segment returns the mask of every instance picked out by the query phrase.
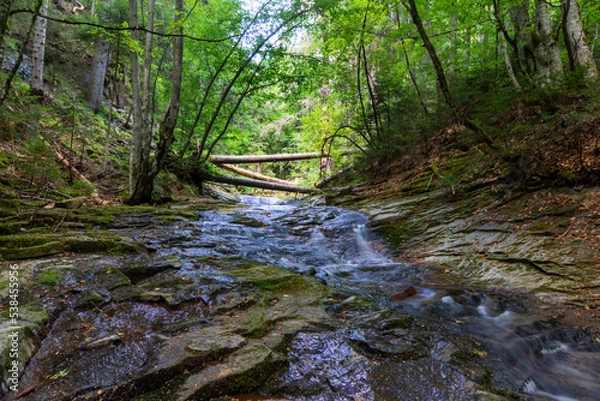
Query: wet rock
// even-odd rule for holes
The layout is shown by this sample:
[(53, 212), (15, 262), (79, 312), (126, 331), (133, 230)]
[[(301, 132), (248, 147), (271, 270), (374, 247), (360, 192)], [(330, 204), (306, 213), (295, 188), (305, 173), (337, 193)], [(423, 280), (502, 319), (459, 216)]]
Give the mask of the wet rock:
[(115, 233), (99, 232), (70, 235), (60, 234), (20, 234), (16, 235), (0, 236), (0, 255), (6, 259), (11, 260), (16, 260), (38, 258), (66, 252), (87, 253), (100, 253), (109, 252), (115, 254), (138, 253), (142, 250), (141, 245), (129, 237), (120, 235)]
[(417, 290), (413, 287), (411, 286), (401, 292), (392, 296), (391, 299), (393, 301), (400, 301), (417, 294)]
[(135, 283), (143, 279), (157, 274), (170, 269), (181, 269), (181, 264), (176, 256), (171, 255), (171, 256), (166, 257), (159, 260), (152, 260), (147, 262), (147, 263), (121, 267), (121, 271)]
[(112, 298), (106, 294), (101, 294), (100, 292), (93, 290), (85, 290), (80, 296), (79, 300), (76, 302), (75, 307), (77, 309), (86, 309), (94, 307), (98, 307), (108, 303)]
[[(19, 314), (18, 325), (16, 325), (8, 318), (0, 317), (0, 361), (0, 399), (10, 392), (7, 379), (14, 376), (8, 369), (13, 366), (13, 361), (17, 362), (16, 366), (19, 373), (23, 372), (25, 365), (38, 349), (47, 331), (46, 323), (48, 319), (48, 314), (44, 309), (34, 305), (22, 305), (19, 309)], [(17, 359), (10, 354), (17, 353)]]
[[(22, 60), (17, 70), (17, 76), (25, 82), (29, 82), (31, 80), (32, 70), (32, 63), (31, 58), (26, 54), (22, 54)], [(18, 54), (3, 54), (2, 57), (3, 63), (1, 68), (5, 71), (9, 71), (13, 68), (16, 63), (18, 58)]]
[(233, 224), (238, 224), (243, 225), (248, 227), (252, 227), (256, 228), (261, 227), (265, 227), (267, 224), (264, 222), (260, 221), (260, 220), (245, 216), (235, 216), (233, 220), (232, 221)]
[(285, 394), (292, 399), (329, 400), (372, 400), (373, 396), (368, 377), (371, 366), (369, 359), (356, 352), (347, 342), (342, 331), (334, 332), (301, 332), (291, 342), (288, 357), (290, 367), (279, 380), (275, 389), (278, 393)]
[(478, 386), (466, 377), (457, 369), (445, 363), (428, 358), (419, 360), (405, 361), (396, 363), (390, 362), (385, 363), (375, 369), (371, 375), (373, 390), (377, 399), (386, 400), (442, 401), (460, 401), (476, 399), (474, 395)]
[(285, 363), (285, 358), (275, 353), (258, 340), (249, 344), (235, 352), (224, 362), (210, 367), (187, 378), (181, 389), (177, 394), (176, 400), (180, 401), (193, 400), (207, 400), (222, 394), (242, 393), (254, 390), (267, 380), (276, 371)]
[(139, 296), (139, 300), (146, 302), (159, 302), (164, 303), (170, 305), (175, 305), (178, 303), (176, 299), (173, 295), (159, 292), (155, 291), (148, 292), (142, 292)]
[(599, 284), (594, 267), (594, 252), (589, 244), (567, 236), (572, 218), (578, 218), (580, 212), (576, 205), (585, 203), (585, 196), (593, 200), (597, 189), (593, 189), (585, 195), (572, 194), (567, 191), (542, 191), (525, 194), (501, 204), (489, 188), (481, 188), (463, 194), (459, 200), (448, 201), (440, 191), (405, 193), (401, 200), (394, 196), (387, 200), (371, 201), (367, 198), (361, 209), (371, 217), (372, 225), (399, 250), (426, 263), (446, 268), (451, 274), (470, 281), (486, 285), (500, 285), (511, 289), (520, 288), (528, 291), (541, 290), (564, 293), (583, 283), (591, 287)]
[(94, 291), (107, 294), (111, 291), (118, 288), (131, 285), (131, 280), (112, 264), (98, 261), (96, 266), (91, 266), (86, 269), (72, 269), (66, 273), (65, 282), (66, 288), (71, 291)]

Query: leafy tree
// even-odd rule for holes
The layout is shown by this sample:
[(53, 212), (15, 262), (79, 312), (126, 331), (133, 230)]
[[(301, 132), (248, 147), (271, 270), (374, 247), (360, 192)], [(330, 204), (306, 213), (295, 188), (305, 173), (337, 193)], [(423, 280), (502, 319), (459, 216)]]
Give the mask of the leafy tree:
[[(133, 132), (130, 171), (130, 188), (131, 194), (127, 202), (129, 204), (151, 203), (154, 179), (162, 167), (174, 139), (174, 130), (179, 114), (180, 96), (182, 76), (183, 46), (183, 29), (180, 23), (183, 12), (183, 0), (176, 0), (175, 5), (174, 27), (177, 32), (173, 39), (173, 66), (171, 76), (172, 87), (169, 103), (159, 124), (159, 139), (154, 157), (151, 159), (151, 145), (153, 138), (152, 114), (153, 110), (152, 99), (150, 95), (151, 80), (154, 20), (155, 15), (154, 0), (150, 0), (148, 8), (148, 19), (144, 53), (143, 80), (140, 84), (139, 58), (136, 48), (131, 52), (132, 84), (133, 96)], [(138, 7), (137, 0), (129, 0), (130, 14), (130, 25), (134, 28), (138, 27)], [(132, 30), (131, 35), (135, 45), (138, 39), (137, 30)]]

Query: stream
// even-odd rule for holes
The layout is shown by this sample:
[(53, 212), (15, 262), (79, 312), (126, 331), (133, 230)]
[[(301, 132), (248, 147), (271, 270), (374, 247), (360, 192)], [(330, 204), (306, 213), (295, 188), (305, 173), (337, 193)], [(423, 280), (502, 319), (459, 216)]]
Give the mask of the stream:
[[(583, 331), (561, 324), (549, 317), (533, 314), (522, 296), (457, 288), (437, 284), (425, 266), (405, 263), (393, 256), (385, 242), (369, 229), (369, 221), (363, 214), (341, 208), (307, 204), (303, 201), (242, 196), (241, 203), (230, 208), (199, 212), (197, 221), (182, 220), (173, 224), (135, 229), (131, 235), (152, 250), (151, 260), (128, 256), (99, 257), (91, 255), (60, 258), (37, 262), (36, 274), (63, 266), (62, 280), (55, 287), (41, 286), (30, 295), (48, 311), (51, 323), (39, 349), (21, 376), (22, 400), (69, 400), (73, 399), (158, 400), (212, 399), (219, 395), (252, 392), (240, 399), (253, 400), (263, 399), (319, 401), (416, 400), (600, 400), (600, 340)], [(188, 384), (190, 375), (200, 384), (213, 365), (234, 366), (239, 351), (258, 341), (276, 350), (280, 360), (250, 391), (239, 383), (227, 390), (194, 392)], [(255, 280), (248, 286), (248, 275), (265, 265), (281, 269), (271, 274), (318, 288), (296, 298), (296, 290)], [(224, 335), (228, 342), (210, 355), (195, 350)], [(247, 324), (251, 319), (267, 322), (254, 331), (236, 326), (242, 319)], [(193, 337), (197, 348), (186, 346), (186, 357), (176, 341)], [(307, 307), (288, 312), (286, 299), (305, 302)], [(283, 345), (271, 346), (276, 331), (282, 331)], [(212, 387), (226, 388), (223, 373)], [(141, 263), (148, 267), (142, 274), (134, 268)], [(272, 292), (268, 299), (261, 296), (261, 289)], [(273, 395), (266, 399), (257, 393)], [(212, 334), (203, 338), (199, 332)]]

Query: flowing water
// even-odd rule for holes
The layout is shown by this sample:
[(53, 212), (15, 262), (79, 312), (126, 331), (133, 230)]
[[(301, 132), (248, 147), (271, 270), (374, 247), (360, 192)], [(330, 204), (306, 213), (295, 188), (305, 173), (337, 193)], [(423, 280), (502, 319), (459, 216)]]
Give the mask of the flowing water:
[[(178, 238), (172, 247), (167, 246), (162, 252), (176, 252), (185, 257), (241, 255), (244, 259), (274, 265), (302, 273), (310, 273), (347, 296), (347, 304), (359, 295), (376, 301), (369, 313), (350, 317), (348, 327), (328, 332), (301, 333), (294, 341), (290, 355), (291, 367), (282, 379), (281, 389), (306, 399), (373, 399), (379, 396), (370, 383), (385, 375), (386, 367), (402, 375), (403, 362), (389, 362), (385, 356), (394, 353), (394, 341), (369, 327), (368, 321), (380, 323), (382, 314), (391, 309), (406, 312), (429, 321), (442, 321), (443, 330), (456, 331), (451, 337), (470, 336), (482, 343), (480, 353), (488, 353), (496, 367), (495, 380), (525, 397), (560, 400), (600, 400), (600, 344), (592, 342), (583, 332), (562, 326), (526, 312), (526, 306), (502, 297), (458, 290), (453, 291), (428, 288), (424, 271), (417, 266), (398, 262), (389, 256), (384, 243), (368, 230), (368, 219), (360, 213), (333, 207), (312, 206), (266, 198), (242, 198), (249, 208), (227, 213), (209, 211), (202, 214), (197, 225), (188, 231), (189, 241), (180, 241), (181, 232), (174, 233)], [(438, 398), (431, 390), (428, 375), (422, 375), (404, 389), (379, 390), (380, 396), (398, 399), (463, 399), (471, 396), (467, 378), (456, 378), (456, 390), (440, 390)], [(375, 362), (369, 360), (369, 352), (357, 353), (358, 344), (378, 343), (385, 340), (390, 351)], [(332, 365), (331, 371), (338, 369), (333, 383), (315, 385), (321, 380), (319, 373), (324, 365)], [(409, 286), (414, 286), (418, 293), (398, 302), (392, 300), (393, 296)], [(452, 376), (451, 364), (443, 364), (428, 374)], [(429, 345), (447, 353), (454, 347), (441, 339)], [(403, 350), (403, 341), (397, 339), (397, 350)], [(303, 385), (297, 385), (299, 376), (305, 379)], [(424, 388), (418, 388), (418, 380), (424, 380)], [(319, 393), (315, 395), (301, 395), (312, 391)], [(437, 361), (445, 362), (443, 356), (438, 356)]]
[[(600, 343), (583, 331), (564, 326), (548, 318), (531, 314), (526, 304), (517, 297), (428, 285), (429, 273), (421, 266), (400, 262), (389, 253), (384, 242), (369, 230), (367, 217), (354, 211), (270, 198), (242, 197), (245, 207), (200, 212), (197, 220), (155, 230), (140, 231), (136, 236), (154, 250), (156, 259), (175, 254), (183, 266), (177, 274), (197, 286), (184, 295), (186, 301), (205, 300), (209, 286), (215, 295), (233, 279), (211, 269), (198, 270), (197, 259), (238, 257), (247, 261), (280, 267), (327, 284), (337, 295), (328, 306), (331, 324), (297, 333), (289, 344), (287, 355), (289, 364), (269, 385), (269, 392), (294, 400), (452, 400), (495, 399), (489, 392), (516, 399), (539, 400), (600, 400)], [(132, 312), (130, 307), (113, 306), (108, 319), (114, 325), (128, 317), (134, 320), (139, 338), (148, 338), (158, 323), (175, 327), (183, 320), (202, 319), (207, 316), (190, 306), (173, 312), (159, 305), (139, 306)], [(120, 361), (108, 355), (104, 360), (107, 366), (120, 365), (123, 377), (139, 367), (135, 364), (151, 351), (151, 343), (140, 341), (128, 347), (123, 340)], [(67, 326), (84, 324), (81, 312), (68, 311), (62, 313), (61, 335), (70, 335)], [(50, 333), (30, 371), (52, 358), (51, 342), (61, 337)], [(62, 359), (65, 368), (77, 362)], [(94, 324), (100, 327), (99, 317), (92, 317)], [(94, 375), (103, 376), (102, 367)]]

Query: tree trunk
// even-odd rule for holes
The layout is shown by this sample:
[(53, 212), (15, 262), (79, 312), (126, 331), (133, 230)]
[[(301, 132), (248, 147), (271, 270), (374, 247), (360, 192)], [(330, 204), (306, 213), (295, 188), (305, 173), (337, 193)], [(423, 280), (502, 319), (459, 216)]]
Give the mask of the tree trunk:
[(403, 0), (413, 20), (415, 26), (433, 63), (437, 78), (437, 82), (446, 102), (455, 114), (457, 119), (464, 123), (466, 127), (476, 132), (480, 137), (490, 148), (495, 149), (496, 147), (490, 136), (476, 123), (465, 116), (461, 110), (450, 92), (444, 70), (436, 51), (426, 32), (414, 0)]
[(348, 171), (355, 167), (352, 165), (350, 165), (338, 171), (333, 174), (318, 181), (313, 185), (317, 188), (320, 189), (326, 185), (328, 183), (342, 176)]
[[(426, 116), (430, 113), (427, 107), (425, 102), (424, 97), (420, 89), (415, 71), (412, 67), (405, 45), (405, 41), (401, 39), (401, 46), (404, 57), (411, 81), (414, 87), (422, 107)], [(402, 12), (398, 3), (398, 8), (392, 13), (392, 17), (394, 20), (398, 29), (402, 29), (403, 23), (401, 16)]]
[(536, 77), (540, 80), (538, 85), (543, 86), (551, 84), (563, 71), (562, 62), (560, 58), (560, 50), (557, 42), (554, 38), (552, 30), (550, 17), (548, 11), (547, 0), (535, 0), (536, 7), (535, 16), (535, 28), (536, 40), (534, 52), (536, 63)]
[(209, 181), (227, 184), (272, 190), (285, 192), (308, 193), (316, 192), (315, 189), (291, 185), (286, 185), (275, 183), (258, 180), (243, 178), (232, 177), (216, 176), (211, 176), (206, 180)]
[(500, 36), (499, 41), (499, 46), (501, 47), (501, 51), (503, 55), (505, 66), (506, 66), (507, 74), (513, 85), (517, 90), (521, 90), (521, 87), (518, 81), (514, 72), (508, 51), (505, 38), (502, 36)]
[(37, 18), (35, 24), (35, 28), (33, 41), (32, 60), (32, 75), (30, 85), (33, 92), (38, 94), (43, 92), (43, 80), (44, 62), (46, 38), (47, 26), (47, 20), (46, 18), (48, 10), (48, 0), (44, 0), (40, 10), (40, 14)]
[(41, 10), (44, 0), (36, 0), (35, 10), (33, 15), (28, 29), (24, 39), (19, 49), (18, 57), (16, 61), (3, 84), (3, 90), (2, 95), (0, 98), (0, 107), (2, 106), (8, 97), (10, 88), (13, 80), (16, 75), (19, 68), (22, 62), (27, 46), (32, 35), (35, 29), (35, 24), (37, 20)]
[(8, 21), (10, 17), (10, 13), (12, 9), (13, 0), (2, 0), (0, 3), (0, 46), (2, 45), (4, 40), (4, 36), (8, 29)]
[(425, 115), (428, 115), (429, 113), (424, 97), (420, 89), (418, 84), (417, 77), (411, 65), (404, 43), (402, 43), (402, 48), (407, 68), (412, 83), (414, 87)]
[(598, 40), (600, 29), (600, 23), (597, 23), (595, 26), (594, 35), (591, 41), (590, 51), (593, 55), (596, 41)]
[[(129, 185), (130, 193), (133, 193), (134, 184), (137, 180), (140, 173), (141, 157), (141, 143), (143, 134), (142, 99), (141, 87), (139, 73), (139, 55), (133, 46), (130, 56), (131, 68), (132, 104), (132, 138), (130, 158)], [(138, 16), (137, 18), (138, 9), (137, 0), (129, 0), (129, 25), (133, 28), (130, 35), (133, 42), (137, 44), (138, 38), (138, 31), (134, 28), (138, 28)]]
[(263, 155), (236, 156), (216, 155), (210, 155), (210, 161), (215, 164), (228, 163), (258, 163), (267, 162), (288, 161), (303, 160), (319, 158), (325, 156), (320, 152), (312, 152), (308, 153), (285, 154)]
[[(150, 92), (150, 76), (152, 64), (152, 33), (146, 31), (144, 54), (144, 67), (143, 72), (144, 78), (141, 87), (137, 92), (138, 97), (134, 111), (133, 117), (132, 154), (130, 168), (130, 183), (131, 195), (126, 203), (134, 205), (144, 203), (150, 203), (153, 188), (150, 176), (151, 168), (150, 154), (152, 139), (152, 128), (150, 122), (151, 105)], [(137, 87), (140, 88), (138, 56), (134, 51), (132, 55), (132, 89), (134, 90), (133, 81), (137, 81)], [(154, 0), (148, 0), (148, 22), (147, 27), (148, 31), (152, 31), (154, 27)], [(137, 0), (130, 0), (130, 19), (134, 17), (132, 13), (137, 12)], [(131, 20), (131, 26), (138, 26), (137, 15), (136, 13), (135, 20)], [(138, 65), (135, 74), (133, 68), (134, 60)], [(136, 116), (139, 122), (136, 123)], [(139, 111), (135, 110), (139, 107)]]
[(162, 168), (175, 139), (174, 132), (178, 118), (180, 106), (180, 100), (183, 65), (183, 29), (180, 25), (180, 21), (183, 15), (184, 0), (175, 0), (176, 10), (175, 12), (174, 25), (179, 27), (176, 32), (178, 35), (173, 38), (173, 69), (171, 75), (171, 80), (172, 84), (169, 104), (162, 117), (159, 126), (159, 141), (157, 145), (154, 168), (152, 174), (152, 180)]
[(460, 112), (459, 108), (449, 90), (448, 83), (444, 70), (436, 51), (426, 32), (422, 21), (415, 4), (415, 0), (407, 0), (407, 8), (413, 20), (413, 22), (423, 42), (425, 47), (429, 54), (433, 64), (436, 74), (439, 88), (446, 102), (454, 112)]
[(88, 99), (89, 107), (93, 112), (97, 113), (101, 111), (103, 107), (104, 84), (109, 57), (109, 50), (110, 46), (109, 43), (103, 40), (99, 40), (96, 44), (96, 51), (93, 58), (88, 93)]
[[(151, 62), (150, 56), (152, 48), (152, 40), (146, 37), (146, 53), (144, 77), (144, 91), (147, 100), (142, 103), (142, 116), (146, 122), (141, 141), (138, 174), (133, 186), (130, 198), (126, 203), (133, 205), (144, 203), (150, 203), (152, 199), (153, 185), (154, 179), (163, 166), (174, 139), (174, 131), (179, 113), (182, 76), (183, 50), (183, 30), (179, 23), (183, 15), (183, 0), (175, 0), (176, 9), (174, 23), (177, 27), (177, 34), (173, 39), (173, 68), (171, 76), (172, 87), (168, 106), (163, 115), (159, 124), (159, 139), (154, 160), (150, 161), (150, 147), (152, 139), (152, 128), (150, 122), (150, 113), (151, 113), (149, 97), (145, 91), (149, 89)], [(149, 0), (149, 6), (148, 29), (152, 30), (154, 21), (154, 0)]]
[[(533, 47), (532, 26), (531, 20), (529, 14), (529, 1), (525, 1), (510, 9), (510, 14), (513, 24), (515, 33), (514, 44), (515, 55), (524, 74), (531, 75), (535, 73), (536, 69), (536, 65)], [(507, 40), (506, 35), (505, 31), (503, 31)]]
[(272, 182), (281, 184), (286, 185), (294, 185), (287, 181), (272, 177), (268, 176), (248, 170), (240, 168), (230, 164), (217, 164), (216, 166), (223, 169), (245, 176), (251, 178), (263, 181)]
[(565, 44), (568, 52), (571, 70), (583, 69), (585, 78), (588, 79), (594, 79), (598, 77), (598, 70), (591, 51), (588, 45), (582, 23), (581, 18), (579, 5), (577, 0), (561, 0), (561, 5), (563, 16), (563, 24)]

